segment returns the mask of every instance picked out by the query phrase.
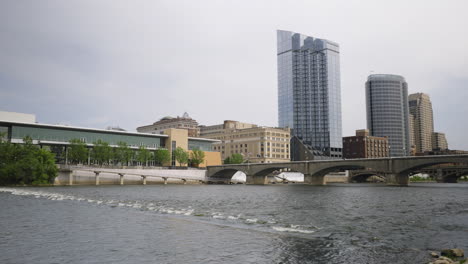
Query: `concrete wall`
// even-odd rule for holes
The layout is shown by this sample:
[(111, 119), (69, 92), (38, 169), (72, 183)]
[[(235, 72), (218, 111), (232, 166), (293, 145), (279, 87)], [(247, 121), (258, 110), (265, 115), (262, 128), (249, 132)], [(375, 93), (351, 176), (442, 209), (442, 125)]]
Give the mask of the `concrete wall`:
[[(177, 129), (171, 128), (165, 130), (164, 133), (165, 134), (169, 136), (166, 140), (165, 144), (170, 153), (172, 154), (175, 149), (172, 148), (172, 141), (175, 141), (176, 145), (175, 148), (180, 147), (185, 150), (189, 149), (188, 148), (188, 131), (183, 129)], [(176, 166), (182, 166), (176, 160), (175, 162)], [(167, 165), (171, 165), (169, 164), (164, 164)]]
[[(145, 179), (147, 184), (160, 184), (164, 182), (163, 177), (168, 177), (168, 183), (183, 183), (182, 179), (172, 179), (169, 177), (175, 177), (187, 179), (187, 184), (192, 183), (197, 183), (201, 180), (205, 180), (206, 170), (184, 170), (162, 169), (100, 169), (103, 171), (109, 171), (100, 173), (100, 184), (105, 185), (120, 184), (120, 177), (117, 173), (129, 173), (134, 174), (155, 175), (162, 177), (158, 177), (149, 176)], [(95, 173), (92, 171), (88, 171), (77, 169), (73, 169), (73, 185), (95, 185), (96, 181)], [(69, 185), (69, 174), (65, 171), (60, 171), (58, 176), (55, 180), (54, 185)], [(124, 185), (137, 184), (142, 184), (142, 177), (138, 175), (124, 175)], [(82, 168), (87, 170), (93, 168)], [(109, 172), (116, 172), (116, 173), (107, 173)], [(99, 170), (97, 167), (95, 170)]]
[[(221, 154), (220, 152), (208, 151), (204, 151), (205, 155), (204, 162), (198, 166), (201, 168), (205, 168), (208, 166), (213, 166), (222, 165)], [(190, 156), (192, 151), (190, 150), (190, 152), (189, 150)]]

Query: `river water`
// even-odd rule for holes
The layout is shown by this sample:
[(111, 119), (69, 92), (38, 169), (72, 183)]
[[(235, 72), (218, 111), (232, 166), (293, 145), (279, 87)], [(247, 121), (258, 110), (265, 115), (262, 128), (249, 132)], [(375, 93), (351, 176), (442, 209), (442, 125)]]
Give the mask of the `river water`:
[(360, 184), (340, 184), (324, 186), (286, 185), (253, 186), (249, 185), (172, 185), (116, 186), (0, 188), (1, 209), (0, 216), (0, 263), (427, 263), (430, 251), (456, 247), (468, 250), (468, 184), (413, 183), (410, 187), (388, 187), (384, 185)]

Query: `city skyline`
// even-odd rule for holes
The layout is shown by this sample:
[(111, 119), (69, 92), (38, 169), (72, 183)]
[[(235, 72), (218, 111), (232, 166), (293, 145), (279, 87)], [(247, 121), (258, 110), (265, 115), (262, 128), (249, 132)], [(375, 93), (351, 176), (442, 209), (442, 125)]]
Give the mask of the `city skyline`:
[[(272, 1), (250, 3), (244, 2), (219, 4), (207, 1), (177, 4), (146, 3), (132, 6), (125, 2), (78, 3), (36, 2), (31, 1), (27, 6), (14, 2), (0, 4), (0, 19), (2, 41), (0, 45), (0, 110), (37, 114), (39, 123), (64, 123), (82, 126), (103, 128), (112, 125), (118, 125), (128, 130), (135, 130), (139, 125), (153, 122), (161, 117), (187, 111), (202, 124), (208, 125), (231, 119), (271, 126), (277, 123), (275, 30), (285, 29), (330, 39), (340, 44), (342, 82), (343, 136), (353, 135), (355, 130), (365, 127), (365, 96), (362, 88), (366, 78), (371, 72), (399, 74), (405, 77), (410, 86), (409, 93), (423, 92), (431, 96), (434, 110), (435, 130), (445, 132), (451, 149), (468, 149), (464, 134), (468, 125), (459, 123), (456, 117), (468, 113), (468, 108), (462, 101), (468, 94), (465, 88), (468, 81), (467, 52), (462, 48), (468, 43), (468, 39), (457, 30), (468, 24), (464, 11), (468, 5), (461, 1), (452, 1), (448, 4), (428, 1), (408, 3), (396, 0), (381, 13), (381, 3), (371, 1), (358, 7), (355, 2), (299, 3), (295, 5)], [(458, 44), (437, 54), (442, 38)], [(392, 13), (401, 14), (401, 19), (395, 20)], [(314, 17), (310, 18), (310, 10), (316, 10)], [(424, 2), (425, 10), (417, 9)]]

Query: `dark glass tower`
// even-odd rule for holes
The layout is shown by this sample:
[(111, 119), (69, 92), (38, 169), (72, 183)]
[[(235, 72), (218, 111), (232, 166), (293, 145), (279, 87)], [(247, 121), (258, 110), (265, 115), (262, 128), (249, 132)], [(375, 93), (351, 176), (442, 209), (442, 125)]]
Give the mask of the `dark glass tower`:
[(388, 137), (390, 149), (390, 156), (408, 156), (410, 151), (409, 116), (408, 93), (408, 89), (406, 81), (402, 76), (385, 74), (369, 75), (366, 85), (367, 126), (372, 136), (384, 137)]
[(322, 39), (315, 38), (288, 31), (277, 30), (278, 87), (278, 112), (279, 126), (292, 128), (293, 137), (291, 154), (292, 160), (342, 158), (342, 133), (339, 49), (338, 44)]

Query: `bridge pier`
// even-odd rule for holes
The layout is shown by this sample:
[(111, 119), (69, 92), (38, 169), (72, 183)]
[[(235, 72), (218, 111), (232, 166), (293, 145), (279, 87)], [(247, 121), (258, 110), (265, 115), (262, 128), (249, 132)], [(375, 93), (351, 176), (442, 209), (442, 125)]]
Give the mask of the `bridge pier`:
[(73, 185), (73, 178), (74, 174), (73, 170), (70, 170), (68, 177), (68, 185), (71, 186)]
[(435, 173), (434, 177), (437, 183), (444, 183), (444, 179), (445, 181), (442, 169), (437, 169), (436, 173)]
[(266, 176), (248, 175), (246, 175), (246, 184), (255, 185), (263, 185), (268, 184), (268, 177)]
[(119, 173), (120, 179), (120, 185), (124, 185), (124, 174), (123, 173)]
[(409, 175), (405, 173), (406, 174), (398, 173), (389, 173), (385, 175), (386, 181), (386, 185), (391, 186), (408, 186), (409, 184)]
[(304, 183), (310, 185), (318, 185), (316, 186), (326, 185), (325, 178), (325, 176), (323, 175), (319, 176), (321, 175), (304, 174)]
[(98, 171), (94, 171), (95, 175), (95, 183), (96, 187), (98, 185), (100, 185), (100, 177), (99, 179), (100, 172)]
[(142, 184), (145, 185), (146, 185), (146, 178), (148, 178), (144, 175), (140, 176), (142, 177)]
[(163, 181), (164, 179), (164, 184), (167, 185), (167, 182), (168, 178), (166, 177), (162, 177)]

